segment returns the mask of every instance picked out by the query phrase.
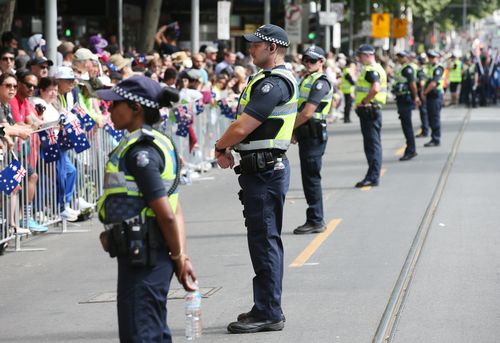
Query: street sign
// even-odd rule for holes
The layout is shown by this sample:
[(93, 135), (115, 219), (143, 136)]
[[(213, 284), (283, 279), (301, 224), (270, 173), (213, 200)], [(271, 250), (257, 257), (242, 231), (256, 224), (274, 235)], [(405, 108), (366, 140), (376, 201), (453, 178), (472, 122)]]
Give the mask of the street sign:
[(393, 26), (392, 37), (395, 38), (405, 38), (407, 34), (407, 20), (405, 19), (394, 18), (392, 28)]
[(319, 12), (319, 24), (325, 26), (332, 26), (336, 24), (337, 22), (337, 13), (333, 12)]
[(331, 12), (335, 12), (337, 15), (337, 21), (339, 21), (339, 22), (344, 20), (344, 3), (340, 2), (333, 2), (335, 3), (331, 3), (331, 9), (330, 7)]
[(285, 29), (288, 34), (288, 36), (290, 43), (301, 43), (302, 39), (302, 8), (300, 5), (290, 4), (285, 7)]
[(341, 46), (341, 25), (340, 23), (336, 23), (333, 27), (333, 39), (332, 44), (333, 48), (340, 48)]
[(230, 40), (230, 15), (231, 1), (218, 1), (217, 22), (217, 39), (222, 40)]
[(390, 18), (390, 14), (388, 13), (375, 13), (371, 15), (372, 21), (372, 37), (375, 38), (386, 38), (390, 37), (390, 25), (391, 23)]

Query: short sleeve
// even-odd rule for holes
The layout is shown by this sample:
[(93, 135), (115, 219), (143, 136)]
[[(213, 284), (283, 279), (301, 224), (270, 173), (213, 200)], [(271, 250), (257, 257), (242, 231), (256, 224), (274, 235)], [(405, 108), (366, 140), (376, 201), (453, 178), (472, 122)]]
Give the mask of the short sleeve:
[(410, 66), (406, 66), (402, 71), (402, 75), (409, 81), (407, 82), (411, 82), (415, 81), (415, 74), (413, 68)]
[(439, 66), (440, 67), (435, 68), (433, 75), (433, 81), (438, 82), (440, 81), (443, 75), (444, 70), (443, 69), (443, 68)]
[(380, 82), (380, 76), (378, 72), (373, 70), (371, 71), (367, 71), (365, 75), (365, 79), (370, 83)]
[(147, 203), (167, 195), (167, 190), (164, 185), (161, 176), (163, 170), (165, 166), (165, 162), (158, 149), (148, 142), (142, 142), (135, 145), (126, 153), (125, 160), (127, 170), (134, 178), (139, 190), (143, 195), (144, 199)]
[(318, 79), (312, 86), (307, 102), (312, 104), (319, 105), (322, 100), (329, 92), (331, 87), (329, 82), (327, 80), (323, 79)]

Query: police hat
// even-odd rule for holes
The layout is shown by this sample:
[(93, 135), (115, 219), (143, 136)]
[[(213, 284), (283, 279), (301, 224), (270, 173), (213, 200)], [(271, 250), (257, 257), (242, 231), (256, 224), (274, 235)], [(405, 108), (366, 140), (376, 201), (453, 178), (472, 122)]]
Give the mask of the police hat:
[(326, 59), (326, 54), (324, 50), (321, 47), (317, 46), (310, 46), (303, 54), (303, 56), (307, 56), (311, 58), (316, 60), (321, 59), (323, 60)]
[(127, 100), (139, 103), (143, 106), (156, 109), (160, 108), (159, 100), (162, 88), (158, 82), (141, 75), (134, 75), (120, 82), (114, 87), (112, 89), (100, 90), (97, 91), (97, 96), (103, 100), (112, 101), (122, 101)]
[(371, 55), (375, 54), (375, 50), (374, 47), (368, 44), (363, 44), (357, 49), (356, 53), (359, 54), (366, 54)]
[(289, 47), (290, 43), (288, 39), (288, 35), (285, 30), (278, 26), (271, 24), (265, 24), (258, 28), (255, 33), (247, 34), (242, 35), (247, 41), (252, 42), (260, 42), (265, 41), (277, 44), (284, 47)]
[(409, 55), (408, 51), (404, 50), (399, 51), (396, 55), (399, 56), (404, 57), (408, 57)]
[(426, 53), (428, 57), (440, 57), (440, 54), (436, 51), (432, 49), (429, 49)]

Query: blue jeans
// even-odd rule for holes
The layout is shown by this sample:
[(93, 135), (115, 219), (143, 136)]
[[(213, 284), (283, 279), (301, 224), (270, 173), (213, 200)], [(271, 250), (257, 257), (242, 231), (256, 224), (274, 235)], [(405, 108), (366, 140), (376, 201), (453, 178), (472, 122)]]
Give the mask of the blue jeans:
[(281, 305), (282, 283), (284, 269), (283, 252), (283, 247), (281, 236), (284, 201), (289, 186), (290, 176), (289, 162), (286, 158), (283, 162), (286, 168), (278, 170), (271, 170), (255, 174), (239, 176), (239, 183), (242, 189), (240, 198), (244, 206), (245, 224), (247, 228), (247, 237), (250, 255), (255, 275), (253, 282), (254, 304), (251, 313), (254, 318), (265, 320), (280, 320), (282, 312)]
[(65, 205), (71, 201), (75, 189), (76, 179), (76, 168), (69, 159), (67, 151), (61, 151), (61, 158), (56, 162), (57, 180), (57, 187), (58, 203), (61, 211), (64, 211)]
[(327, 142), (321, 142), (321, 140), (317, 138), (310, 138), (298, 141), (301, 170), (302, 183), (305, 197), (308, 205), (308, 208), (306, 212), (306, 222), (315, 225), (320, 225), (324, 224), (323, 211), (323, 201), (321, 183), (321, 177), (322, 159), (326, 146)]

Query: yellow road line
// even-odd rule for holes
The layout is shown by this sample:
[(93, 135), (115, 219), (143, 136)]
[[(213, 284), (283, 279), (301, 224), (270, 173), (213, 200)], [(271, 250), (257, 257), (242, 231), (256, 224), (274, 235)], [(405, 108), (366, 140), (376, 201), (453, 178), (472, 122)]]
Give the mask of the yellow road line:
[(406, 144), (404, 145), (395, 152), (395, 156), (397, 156), (401, 157), (404, 153), (406, 148)]
[[(372, 186), (364, 186), (366, 187), (361, 187), (360, 190), (363, 191), (368, 191), (372, 189)], [(382, 168), (381, 171), (380, 175), (381, 177), (384, 176), (387, 170), (386, 168)]]
[(337, 218), (339, 219), (334, 219), (329, 222), (325, 231), (317, 235), (311, 242), (297, 257), (288, 267), (299, 267), (303, 266), (321, 245), (333, 232), (343, 219)]

